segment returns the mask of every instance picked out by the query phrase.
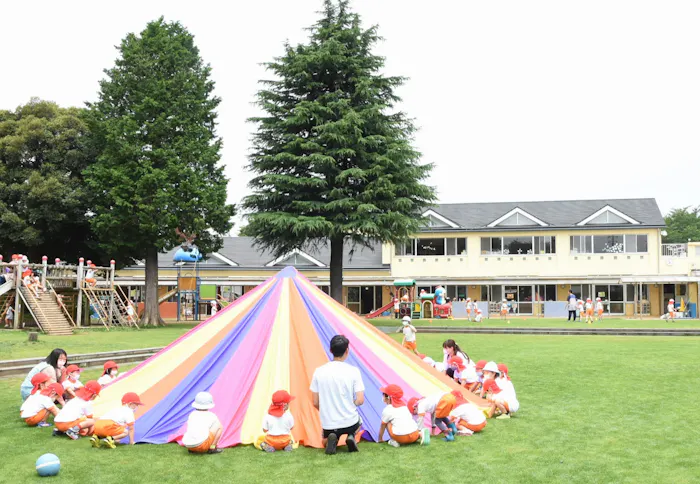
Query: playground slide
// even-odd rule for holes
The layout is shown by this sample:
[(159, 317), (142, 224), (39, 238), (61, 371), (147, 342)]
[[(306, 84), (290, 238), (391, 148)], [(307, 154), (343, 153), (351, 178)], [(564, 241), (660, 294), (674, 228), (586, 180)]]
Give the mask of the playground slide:
[(11, 280), (1, 285), (0, 286), (0, 295), (2, 295), (6, 293), (10, 290), (14, 288), (14, 281)]
[(372, 312), (365, 316), (366, 319), (369, 319), (374, 318), (379, 316), (384, 312), (393, 308), (393, 302), (390, 302), (384, 306)]
[(159, 296), (158, 303), (159, 304), (160, 304), (164, 302), (171, 297), (177, 293), (177, 289), (173, 289), (173, 290), (167, 292), (160, 297)]

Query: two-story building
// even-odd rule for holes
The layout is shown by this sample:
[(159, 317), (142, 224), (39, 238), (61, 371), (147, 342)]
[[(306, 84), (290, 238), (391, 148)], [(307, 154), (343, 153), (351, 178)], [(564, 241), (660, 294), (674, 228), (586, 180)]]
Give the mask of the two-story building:
[[(453, 300), (468, 298), (495, 303), (507, 298), (518, 314), (541, 314), (541, 301), (564, 301), (570, 290), (582, 298), (601, 296), (606, 301), (611, 314), (629, 316), (639, 314), (657, 316), (663, 313), (669, 298), (697, 303), (700, 271), (700, 243), (662, 244), (664, 219), (654, 199), (439, 204), (424, 212), (425, 226), (413, 239), (399, 246), (374, 244), (372, 249), (356, 248), (352, 255), (346, 250), (344, 277), (344, 301), (354, 311), (364, 314), (387, 303), (393, 280), (409, 278), (416, 280), (418, 286), (430, 292), (440, 283)], [(284, 266), (293, 265), (318, 285), (327, 290), (329, 254), (328, 247), (312, 247), (277, 258), (256, 249), (248, 237), (225, 238), (223, 248), (198, 265), (202, 284), (216, 285), (218, 293), (224, 297), (239, 295), (258, 284)], [(178, 267), (174, 264), (171, 253), (160, 258), (160, 283), (164, 291), (176, 285)], [(138, 286), (143, 284), (143, 267), (133, 266), (118, 272), (118, 284), (131, 286), (132, 294), (139, 298)]]

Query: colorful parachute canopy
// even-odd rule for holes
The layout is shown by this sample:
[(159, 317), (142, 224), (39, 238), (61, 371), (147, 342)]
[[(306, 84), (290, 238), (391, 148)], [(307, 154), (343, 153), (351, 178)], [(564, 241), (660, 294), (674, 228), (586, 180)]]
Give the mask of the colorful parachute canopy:
[(359, 368), (365, 385), (365, 402), (359, 409), (365, 431), (363, 438), (376, 441), (384, 404), (379, 388), (392, 383), (403, 387), (405, 399), (461, 389), (467, 399), (483, 406), (482, 401), (435, 370), (364, 320), (333, 300), (290, 266), (251, 291), (150, 358), (105, 387), (95, 402), (95, 415), (99, 416), (119, 405), (124, 392), (137, 392), (144, 404), (136, 413), (135, 438), (137, 442), (161, 444), (181, 439), (196, 393), (208, 390), (214, 397), (216, 413), (224, 428), (220, 446), (226, 447), (242, 444), (254, 444), (262, 432), (262, 422), (275, 391), (285, 389), (297, 398), (290, 403), (290, 410), (295, 418), (294, 439), (302, 445), (320, 448), (322, 431), (318, 412), (313, 406), (310, 384), (315, 369), (330, 360), (329, 341), (335, 334), (344, 334), (350, 341), (350, 352), (347, 362)]

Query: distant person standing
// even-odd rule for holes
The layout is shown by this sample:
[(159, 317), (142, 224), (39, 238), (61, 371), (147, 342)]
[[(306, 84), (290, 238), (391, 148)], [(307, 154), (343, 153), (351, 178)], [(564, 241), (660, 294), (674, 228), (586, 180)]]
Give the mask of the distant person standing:
[(567, 297), (568, 321), (576, 321), (576, 311), (577, 299), (575, 295), (572, 290), (569, 290), (569, 293)]

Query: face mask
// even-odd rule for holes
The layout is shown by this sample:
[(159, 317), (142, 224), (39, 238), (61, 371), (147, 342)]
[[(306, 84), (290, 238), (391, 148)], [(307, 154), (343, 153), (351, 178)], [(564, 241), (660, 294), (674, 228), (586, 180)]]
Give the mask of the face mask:
[(444, 348), (443, 351), (444, 354), (447, 355), (450, 353), (448, 349), (446, 348)]
[(118, 373), (118, 371), (116, 370), (112, 370), (111, 369), (110, 374), (112, 377), (116, 377)]
[(66, 363), (66, 359), (59, 359), (57, 363), (57, 364), (59, 368), (63, 368), (64, 367)]

